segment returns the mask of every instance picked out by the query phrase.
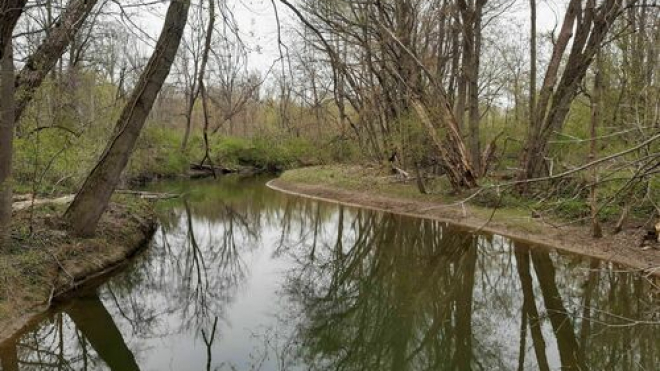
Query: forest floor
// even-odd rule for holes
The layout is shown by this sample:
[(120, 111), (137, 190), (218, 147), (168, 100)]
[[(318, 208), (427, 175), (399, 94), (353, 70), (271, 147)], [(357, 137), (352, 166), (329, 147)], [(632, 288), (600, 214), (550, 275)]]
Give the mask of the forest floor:
[(534, 218), (531, 210), (523, 207), (513, 207), (507, 206), (492, 208), (463, 201), (468, 197), (450, 196), (445, 193), (425, 195), (419, 192), (414, 181), (404, 182), (388, 174), (383, 168), (340, 165), (330, 165), (286, 171), (280, 178), (269, 183), (270, 188), (284, 192), (337, 203), (416, 217), (438, 220), (473, 229), (505, 236), (524, 243), (539, 245), (617, 263), (660, 278), (660, 246), (656, 243), (645, 249), (640, 246), (647, 229), (636, 227), (630, 227), (617, 234), (608, 233), (608, 226), (604, 226), (605, 236), (600, 239), (592, 238), (590, 226), (546, 217)]
[(113, 201), (100, 222), (96, 237), (89, 239), (79, 239), (68, 234), (60, 218), (69, 200), (63, 199), (41, 204), (33, 209), (24, 207), (25, 203), (14, 203), (13, 238), (16, 246), (9, 251), (0, 255), (0, 340), (8, 337), (28, 323), (32, 318), (48, 309), (54, 302), (94, 279), (108, 274), (123, 266), (147, 244), (155, 229), (155, 219), (151, 204), (139, 197), (127, 195), (113, 196)]

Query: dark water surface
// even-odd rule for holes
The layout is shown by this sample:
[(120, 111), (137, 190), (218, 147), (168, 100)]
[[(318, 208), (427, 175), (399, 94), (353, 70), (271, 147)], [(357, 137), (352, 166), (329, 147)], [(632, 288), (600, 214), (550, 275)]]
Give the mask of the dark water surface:
[(159, 204), (160, 227), (149, 250), (122, 273), (81, 297), (64, 304), (58, 310), (8, 343), (0, 344), (1, 370), (348, 370), (660, 370), (659, 289), (646, 277), (626, 272), (611, 264), (529, 247), (499, 236), (476, 235), (436, 222), (333, 205), (283, 195), (265, 188), (265, 179), (227, 178), (220, 181), (165, 183), (154, 186), (155, 190), (187, 193), (185, 198)]

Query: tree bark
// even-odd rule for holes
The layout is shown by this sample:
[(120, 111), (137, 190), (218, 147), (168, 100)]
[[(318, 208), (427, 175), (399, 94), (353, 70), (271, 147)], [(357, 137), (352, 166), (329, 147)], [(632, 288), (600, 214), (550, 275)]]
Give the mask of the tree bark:
[(79, 236), (88, 237), (93, 235), (100, 218), (106, 209), (111, 196), (119, 182), (120, 177), (133, 151), (137, 140), (158, 94), (169, 73), (177, 52), (187, 20), (188, 13), (190, 6), (190, 0), (172, 0), (168, 8), (163, 29), (153, 53), (117, 123), (115, 137), (111, 140), (96, 167), (92, 170), (64, 216), (74, 234)]
[(16, 78), (16, 93), (15, 122), (19, 121), (25, 109), (32, 99), (35, 92), (62, 55), (82, 26), (96, 4), (99, 0), (74, 0), (69, 3), (60, 20), (56, 22), (46, 38), (33, 54), (29, 56), (24, 66)]
[(5, 46), (0, 63), (0, 93), (2, 97), (0, 100), (0, 251), (5, 250), (11, 244), (12, 191), (12, 174), (13, 142), (15, 125), (14, 118), (14, 69), (12, 41), (11, 40)]

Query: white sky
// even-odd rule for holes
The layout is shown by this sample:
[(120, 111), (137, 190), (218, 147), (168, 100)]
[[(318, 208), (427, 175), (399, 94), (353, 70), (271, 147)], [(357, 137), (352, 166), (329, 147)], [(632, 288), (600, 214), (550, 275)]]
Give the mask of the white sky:
[[(266, 72), (280, 56), (277, 42), (278, 30), (275, 14), (271, 0), (226, 0), (229, 7), (233, 12), (244, 42), (249, 49), (248, 69)], [(566, 4), (566, 0), (538, 0), (537, 22), (539, 34), (553, 29), (561, 21)], [(517, 0), (515, 5), (507, 12), (500, 17), (504, 19), (520, 24), (528, 25), (529, 11), (529, 0)], [(275, 0), (280, 16), (282, 27), (281, 33), (284, 43), (288, 44), (291, 26), (297, 25), (294, 15), (282, 4)], [(142, 17), (140, 22), (154, 39), (158, 37), (162, 23), (162, 18), (151, 14)], [(165, 3), (162, 7), (163, 14), (165, 10)]]

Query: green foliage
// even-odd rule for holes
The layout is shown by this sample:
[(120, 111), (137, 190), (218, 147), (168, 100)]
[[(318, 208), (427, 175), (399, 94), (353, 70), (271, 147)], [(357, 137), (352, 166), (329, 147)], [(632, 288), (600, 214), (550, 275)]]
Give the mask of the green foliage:
[(212, 153), (217, 163), (227, 167), (248, 166), (268, 171), (280, 171), (296, 167), (321, 164), (329, 161), (332, 157), (331, 151), (327, 148), (319, 148), (310, 141), (302, 138), (287, 138), (281, 139), (273, 137), (258, 137), (251, 140), (233, 137), (222, 137), (212, 144)]
[(154, 123), (145, 128), (128, 165), (126, 172), (127, 178), (154, 177), (170, 178), (185, 174), (192, 162), (201, 157), (201, 150), (198, 143), (199, 139), (192, 139), (186, 151), (182, 151), (181, 147), (182, 143), (182, 131), (171, 128), (159, 126)]

